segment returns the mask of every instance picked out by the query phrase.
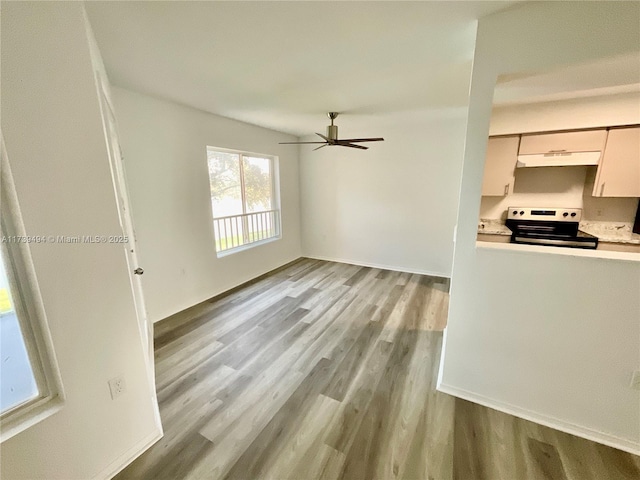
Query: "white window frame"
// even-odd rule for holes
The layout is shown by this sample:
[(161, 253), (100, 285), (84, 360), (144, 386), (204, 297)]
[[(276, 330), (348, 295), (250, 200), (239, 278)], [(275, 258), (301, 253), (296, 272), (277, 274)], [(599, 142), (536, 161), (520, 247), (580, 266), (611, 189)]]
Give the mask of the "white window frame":
[[(238, 155), (240, 174), (242, 206), (243, 212), (241, 215), (253, 215), (246, 212), (245, 184), (243, 158), (246, 157), (255, 157), (269, 159), (270, 163), (271, 181), (271, 190), (272, 208), (269, 212), (274, 212), (275, 234), (266, 238), (244, 243), (240, 245), (219, 250), (217, 249), (218, 241), (215, 231), (215, 222), (228, 217), (216, 217), (212, 207), (211, 218), (212, 216), (212, 233), (217, 257), (219, 258), (275, 241), (282, 239), (282, 218), (280, 200), (280, 186), (279, 163), (279, 157), (267, 154), (225, 148), (213, 146), (206, 146), (208, 166), (208, 151), (214, 151)], [(254, 212), (255, 215), (261, 212)], [(235, 215), (231, 217), (237, 217), (239, 215)]]
[[(60, 374), (52, 342), (27, 240), (18, 242), (2, 242), (1, 247), (15, 311), (25, 343), (29, 359), (38, 389), (39, 396), (31, 400), (13, 407), (0, 415), (0, 442), (3, 442), (57, 412), (63, 407), (64, 395)], [(26, 239), (25, 231), (3, 139), (0, 132), (1, 161), (0, 166), (0, 236), (9, 236)]]

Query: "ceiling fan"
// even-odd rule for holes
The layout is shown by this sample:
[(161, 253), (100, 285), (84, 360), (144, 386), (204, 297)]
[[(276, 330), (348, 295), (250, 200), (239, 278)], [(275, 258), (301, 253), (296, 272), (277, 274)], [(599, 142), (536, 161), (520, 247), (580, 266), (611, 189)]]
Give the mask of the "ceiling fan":
[(366, 146), (356, 145), (356, 143), (378, 141), (384, 141), (384, 138), (371, 138), (349, 139), (338, 139), (338, 126), (334, 125), (334, 121), (338, 114), (337, 112), (329, 112), (328, 116), (331, 120), (331, 125), (327, 126), (327, 132), (326, 136), (319, 133), (315, 133), (325, 141), (321, 142), (280, 142), (280, 144), (321, 144), (320, 146), (314, 149), (314, 151), (327, 146), (340, 146), (361, 149), (369, 149)]

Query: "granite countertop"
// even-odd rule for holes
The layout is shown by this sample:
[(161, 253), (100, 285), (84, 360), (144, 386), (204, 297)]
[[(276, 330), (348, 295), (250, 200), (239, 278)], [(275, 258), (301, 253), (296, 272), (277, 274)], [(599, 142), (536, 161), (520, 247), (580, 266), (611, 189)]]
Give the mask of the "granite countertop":
[(628, 222), (609, 222), (583, 221), (580, 224), (580, 229), (586, 233), (596, 236), (600, 242), (630, 244), (640, 244), (640, 234), (632, 233), (632, 223)]
[(503, 235), (510, 236), (512, 232), (509, 228), (506, 227), (503, 221), (496, 219), (480, 219), (478, 226), (478, 233), (484, 234), (495, 235)]
[[(629, 222), (612, 222), (582, 221), (579, 228), (586, 233), (596, 236), (600, 242), (610, 243), (631, 244), (640, 244), (640, 234), (636, 234), (632, 232), (632, 224)], [(505, 226), (503, 221), (498, 219), (480, 219), (478, 226), (478, 233), (492, 235), (511, 235), (511, 231)]]

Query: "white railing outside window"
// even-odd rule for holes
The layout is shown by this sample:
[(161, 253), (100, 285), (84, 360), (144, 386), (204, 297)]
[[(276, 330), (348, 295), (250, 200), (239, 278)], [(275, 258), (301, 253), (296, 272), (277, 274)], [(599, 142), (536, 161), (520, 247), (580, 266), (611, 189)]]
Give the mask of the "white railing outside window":
[(280, 235), (279, 229), (280, 223), (278, 210), (264, 211), (223, 217), (214, 219), (214, 229), (216, 241), (216, 251), (220, 252), (276, 237)]
[(279, 205), (278, 158), (273, 156), (231, 150), (207, 146), (207, 157), (211, 194), (211, 202), (216, 252), (223, 255), (237, 252), (247, 246), (252, 246), (281, 236), (281, 222)]

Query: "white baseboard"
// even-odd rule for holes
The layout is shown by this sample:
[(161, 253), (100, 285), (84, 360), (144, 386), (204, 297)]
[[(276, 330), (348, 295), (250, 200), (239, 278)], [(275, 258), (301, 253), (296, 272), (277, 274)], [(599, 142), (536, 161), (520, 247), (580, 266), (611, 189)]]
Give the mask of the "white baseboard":
[(163, 434), (161, 430), (156, 430), (144, 438), (130, 449), (125, 452), (112, 462), (103, 470), (93, 477), (96, 480), (107, 480), (111, 479), (131, 463), (149, 448), (163, 437)]
[(486, 397), (466, 390), (440, 383), (437, 387), (438, 391), (496, 410), (576, 436), (627, 452), (636, 455), (640, 455), (640, 440), (636, 442), (599, 431), (577, 425), (555, 418)]
[(327, 257), (314, 255), (302, 254), (303, 257), (312, 259), (342, 263), (366, 267), (403, 272), (431, 276), (446, 278), (451, 278), (451, 275), (440, 272), (436, 272), (418, 269), (415, 269), (390, 265), (366, 262), (349, 259), (345, 259), (333, 257)]
[(299, 255), (296, 257), (280, 262), (276, 265), (260, 270), (260, 273), (254, 273), (251, 277), (223, 287), (215, 291), (206, 293), (202, 297), (188, 301), (180, 306), (153, 318), (152, 323), (155, 324), (164, 320), (176, 314), (184, 311), (196, 305), (210, 300), (215, 297), (244, 284), (251, 281), (256, 278), (261, 276), (299, 259), (304, 257), (303, 255)]

